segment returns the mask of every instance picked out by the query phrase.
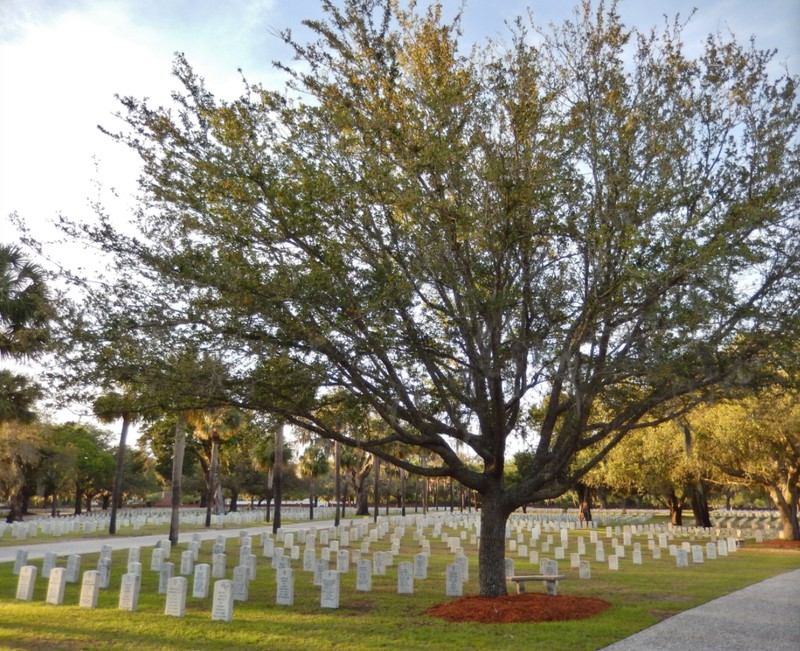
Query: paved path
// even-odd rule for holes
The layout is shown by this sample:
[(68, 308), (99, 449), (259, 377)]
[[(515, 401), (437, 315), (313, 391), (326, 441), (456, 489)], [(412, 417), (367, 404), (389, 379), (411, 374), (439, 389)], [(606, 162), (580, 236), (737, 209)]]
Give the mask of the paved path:
[(604, 651), (752, 651), (760, 649), (767, 651), (800, 651), (800, 570), (796, 570), (766, 580), (671, 617), (632, 636), (606, 647)]

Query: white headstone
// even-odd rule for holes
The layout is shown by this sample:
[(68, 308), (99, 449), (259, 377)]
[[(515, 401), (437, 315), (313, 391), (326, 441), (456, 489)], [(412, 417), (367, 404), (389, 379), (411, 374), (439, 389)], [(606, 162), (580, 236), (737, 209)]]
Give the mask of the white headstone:
[(428, 571), (428, 555), (423, 553), (414, 555), (414, 578), (422, 580), (427, 579)]
[(15, 562), (13, 573), (17, 577), (20, 573), (21, 568), (27, 564), (28, 551), (26, 550), (20, 549), (16, 551)]
[(315, 553), (315, 549), (312, 547), (304, 549), (303, 560), (303, 570), (309, 572), (314, 572), (316, 558)]
[(122, 575), (118, 605), (118, 609), (132, 611), (136, 611), (138, 607), (138, 602), (141, 582), (141, 578), (139, 574), (129, 572)]
[(31, 565), (25, 565), (20, 568), (16, 596), (16, 600), (28, 601), (32, 601), (35, 584), (38, 571), (38, 567)]
[(294, 585), (295, 579), (294, 574), (294, 570), (290, 568), (282, 568), (277, 570), (276, 575), (276, 604), (290, 606), (294, 605)]
[(247, 601), (249, 598), (249, 588), (248, 569), (243, 566), (236, 566), (233, 571), (233, 595), (234, 601)]
[(158, 547), (153, 549), (151, 557), (150, 571), (160, 571), (163, 563), (164, 555), (164, 550)]
[(80, 577), (81, 556), (76, 554), (68, 555), (66, 570), (66, 581), (69, 583), (77, 583)]
[(591, 572), (590, 565), (589, 561), (581, 561), (579, 568), (579, 579), (591, 579)]
[(618, 558), (616, 555), (608, 555), (608, 564), (609, 570), (615, 571), (619, 569)]
[(211, 620), (230, 622), (232, 621), (233, 603), (233, 588), (232, 581), (228, 580), (219, 580), (214, 583)]
[(316, 586), (321, 586), (323, 573), (328, 570), (329, 564), (327, 560), (320, 558), (315, 561), (315, 569), (313, 583)]
[(44, 556), (42, 568), (42, 578), (49, 578), (51, 570), (57, 565), (58, 555), (53, 552), (46, 552)]
[(165, 611), (165, 615), (184, 618), (185, 612), (187, 586), (188, 582), (185, 576), (174, 576), (168, 580), (166, 596)]
[(716, 560), (717, 556), (717, 548), (715, 542), (708, 542), (706, 545), (706, 555), (709, 560)]
[(506, 557), (504, 560), (505, 568), (505, 576), (510, 577), (515, 575), (514, 560), (515, 559)]
[(461, 573), (461, 566), (457, 563), (447, 564), (446, 571), (446, 596), (459, 597), (463, 595), (463, 583)]
[(79, 606), (85, 608), (96, 608), (98, 599), (100, 583), (99, 571), (95, 570), (84, 571), (81, 587)]
[(226, 570), (226, 554), (222, 553), (212, 554), (212, 578), (224, 578)]
[(107, 557), (99, 557), (97, 568), (98, 574), (99, 586), (102, 590), (108, 588), (110, 584), (111, 568), (111, 559)]
[(642, 554), (641, 550), (637, 549), (634, 549), (632, 555), (632, 560), (633, 564), (637, 565), (641, 565), (642, 563)]
[(469, 581), (469, 558), (462, 554), (455, 557), (455, 562), (461, 566), (462, 578), (462, 582), (466, 582)]
[(349, 550), (345, 549), (337, 551), (337, 561), (336, 570), (341, 573), (347, 573), (349, 570)]
[(133, 546), (128, 551), (128, 567), (129, 569), (132, 563), (137, 562), (141, 562), (141, 548), (137, 546)]
[(335, 609), (339, 608), (340, 575), (338, 571), (328, 570), (322, 573), (321, 590), (321, 607)]
[(356, 586), (356, 591), (369, 592), (372, 588), (372, 562), (368, 559), (363, 559), (358, 561), (357, 565)]
[(682, 547), (676, 549), (676, 567), (688, 567), (688, 555), (686, 550)]
[(414, 573), (413, 564), (410, 562), (407, 561), (398, 563), (397, 590), (398, 594), (413, 594), (414, 590)]
[(158, 594), (167, 594), (168, 584), (169, 580), (174, 576), (174, 564), (171, 562), (163, 562), (159, 574), (159, 581)]
[(384, 553), (379, 551), (373, 554), (373, 573), (377, 576), (384, 576), (386, 573), (386, 557)]
[(63, 603), (66, 581), (66, 572), (65, 568), (59, 567), (55, 567), (51, 569), (45, 602), (50, 604), (59, 605)]
[(210, 572), (211, 568), (209, 564), (205, 563), (202, 563), (195, 565), (194, 570), (192, 598), (206, 598), (209, 592), (210, 576)]
[(194, 553), (190, 550), (186, 550), (181, 553), (180, 567), (179, 571), (181, 575), (186, 576), (192, 575), (194, 571)]

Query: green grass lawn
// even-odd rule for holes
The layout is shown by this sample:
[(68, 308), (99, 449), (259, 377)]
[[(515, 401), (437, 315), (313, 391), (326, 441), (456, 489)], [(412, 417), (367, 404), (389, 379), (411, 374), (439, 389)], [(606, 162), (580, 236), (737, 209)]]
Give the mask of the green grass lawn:
[[(598, 649), (673, 614), (777, 574), (800, 567), (800, 552), (745, 546), (733, 555), (686, 568), (676, 568), (674, 559), (665, 553), (663, 559), (635, 567), (629, 557), (620, 561), (620, 572), (610, 572), (605, 565), (592, 562), (592, 579), (581, 581), (567, 560), (559, 562), (559, 570), (569, 578), (560, 584), (560, 593), (596, 597), (612, 603), (611, 609), (593, 618), (575, 622), (491, 625), (450, 623), (424, 614), (430, 606), (445, 601), (445, 566), (454, 558), (445, 545), (428, 533), (431, 546), (428, 580), (416, 581), (414, 595), (396, 595), (397, 562), (411, 560), (420, 547), (407, 527), (401, 551), (384, 577), (374, 577), (371, 593), (355, 592), (355, 571), (342, 575), (340, 609), (323, 611), (319, 604), (319, 589), (312, 586), (312, 576), (295, 560), (295, 606), (275, 606), (276, 576), (254, 541), (254, 552), (259, 558), (258, 575), (250, 586), (249, 602), (235, 602), (232, 623), (210, 621), (211, 599), (192, 599), (190, 576), (185, 618), (164, 616), (165, 596), (157, 594), (158, 574), (149, 570), (151, 548), (142, 548), (143, 577), (138, 612), (117, 610), (120, 580), (127, 562), (127, 551), (114, 551), (111, 588), (101, 592), (97, 610), (78, 608), (80, 586), (68, 584), (63, 606), (44, 604), (48, 581), (38, 577), (33, 602), (15, 601), (17, 578), (12, 572), (13, 563), (0, 564), (0, 649), (165, 649), (208, 650), (268, 649), (282, 651), (409, 649), (453, 650), (498, 648), (507, 651), (537, 648), (554, 650)], [(478, 593), (475, 548), (464, 544), (470, 559), (470, 582), (465, 585), (465, 595)], [(238, 538), (227, 541), (228, 579), (238, 556)], [(516, 573), (537, 571), (526, 560), (515, 559)], [(210, 563), (212, 541), (204, 542), (199, 561)], [(84, 555), (82, 562), (83, 571), (96, 567), (97, 555)], [(389, 550), (388, 535), (383, 543), (373, 543), (370, 551)], [(183, 545), (172, 550), (171, 560), (178, 566)], [(584, 531), (588, 555), (591, 561), (594, 549)], [(59, 566), (66, 565), (66, 557), (60, 557)], [(41, 560), (33, 561), (41, 573)], [(571, 540), (581, 533), (571, 532)], [(528, 590), (544, 589), (533, 585)]]

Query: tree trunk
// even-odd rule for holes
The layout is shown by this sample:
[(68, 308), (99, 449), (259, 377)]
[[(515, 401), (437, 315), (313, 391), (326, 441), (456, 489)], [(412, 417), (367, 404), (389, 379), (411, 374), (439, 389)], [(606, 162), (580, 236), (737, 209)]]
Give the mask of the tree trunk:
[(369, 507), (368, 492), (363, 489), (357, 492), (356, 499), (356, 508), (355, 515), (360, 516), (369, 516)]
[(685, 499), (683, 498), (678, 498), (673, 490), (667, 497), (667, 503), (670, 510), (670, 514), (671, 524), (675, 526), (682, 526), (682, 512), (684, 507)]
[(224, 503), (222, 493), (222, 488), (219, 467), (219, 455), (220, 439), (215, 436), (212, 441), (210, 471), (211, 483), (213, 488), (210, 492), (213, 502), (213, 509), (214, 515), (219, 516), (224, 515)]
[(375, 474), (374, 477), (374, 503), (373, 522), (377, 521), (379, 510), (379, 486), (380, 464), (380, 458), (373, 454), (373, 462)]
[(177, 546), (179, 537), (180, 519), (180, 508), (182, 500), (182, 472), (185, 453), (186, 441), (186, 433), (184, 425), (183, 415), (179, 415), (176, 421), (172, 469), (171, 488), (171, 512), (169, 536), (169, 540), (173, 546)]
[(340, 443), (336, 440), (334, 443), (334, 473), (335, 495), (336, 508), (335, 513), (335, 525), (337, 528), (340, 524), (341, 516), (341, 508), (340, 504), (341, 500), (341, 488), (340, 465)]
[(5, 521), (9, 523), (22, 520), (21, 496), (20, 491), (14, 490), (9, 497), (9, 512)]
[(783, 538), (786, 540), (800, 540), (800, 522), (797, 507), (800, 496), (800, 488), (794, 487), (780, 489), (771, 486), (768, 488), (771, 499), (775, 502), (780, 513), (783, 529)]
[(581, 481), (576, 484), (576, 489), (578, 494), (579, 506), (579, 518), (580, 522), (590, 522), (592, 518), (591, 510), (592, 506), (592, 493), (591, 488)]
[(109, 535), (116, 535), (116, 525), (118, 505), (120, 501), (122, 492), (122, 485), (127, 435), (131, 419), (129, 414), (126, 413), (122, 415), (122, 425), (117, 453), (116, 463), (115, 478), (111, 503), (111, 511), (109, 523)]
[(482, 495), (480, 529), (481, 535), (479, 551), (479, 584), (481, 597), (495, 597), (507, 595), (505, 571), (505, 530), (509, 513), (502, 505), (500, 497), (500, 490), (499, 485), (494, 491)]
[(82, 491), (79, 483), (76, 481), (74, 500), (74, 515), (82, 515)]
[(406, 495), (406, 470), (400, 469), (401, 485), (400, 492), (401, 508), (401, 512), (402, 516), (406, 516), (406, 501), (405, 503)]
[(273, 497), (275, 502), (273, 526), (273, 534), (277, 534), (278, 530), (281, 526), (281, 509), (282, 493), (281, 489), (282, 479), (283, 451), (283, 429), (284, 425), (281, 422), (276, 429), (275, 444), (275, 456), (273, 472)]
[(229, 512), (238, 512), (238, 506), (239, 488), (231, 488), (231, 495), (229, 503)]
[(310, 478), (309, 504), (309, 520), (314, 520), (314, 510), (315, 484), (314, 477), (313, 474)]
[(273, 494), (274, 478), (274, 467), (267, 470), (266, 493), (265, 491), (266, 511), (265, 516), (266, 522), (271, 522), (271, 503)]
[(696, 527), (711, 528), (712, 527), (707, 496), (707, 487), (702, 480), (699, 480), (689, 487), (691, 504)]

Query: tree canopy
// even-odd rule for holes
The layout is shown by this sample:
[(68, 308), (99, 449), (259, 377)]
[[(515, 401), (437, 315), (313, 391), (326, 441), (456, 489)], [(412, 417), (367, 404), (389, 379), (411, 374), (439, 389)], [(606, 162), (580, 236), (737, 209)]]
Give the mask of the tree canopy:
[[(124, 128), (110, 135), (138, 151), (144, 164), (135, 238), (117, 231), (108, 216), (87, 233), (113, 255), (121, 276), (106, 300), (105, 320), (123, 324), (130, 337), (199, 343), (226, 367), (226, 400), (241, 407), (269, 411), (322, 436), (359, 447), (425, 476), (450, 476), (482, 495), (481, 594), (505, 594), (502, 538), (507, 514), (528, 501), (558, 496), (583, 478), (628, 431), (670, 418), (660, 407), (723, 383), (736, 383), (758, 351), (796, 324), (799, 307), (797, 77), (769, 75), (773, 54), (712, 34), (697, 59), (686, 55), (679, 21), (645, 32), (625, 27), (614, 4), (582, 2), (572, 20), (543, 32), (520, 19), (510, 27), (509, 42), (460, 51), (458, 20), (446, 23), (437, 4), (420, 13), (389, 0), (346, 0), (339, 6), (325, 1), (326, 20), (306, 22), (318, 39), (305, 45), (284, 34), (301, 64), (281, 65), (291, 80), (285, 93), (246, 82), (241, 98), (219, 101), (182, 56), (173, 70), (180, 84), (173, 107), (155, 107), (133, 97), (121, 97)], [(342, 394), (364, 405), (387, 424), (386, 436), (360, 440), (317, 415)], [(533, 452), (525, 476), (511, 486), (502, 485), (509, 436), (526, 436)], [(395, 453), (399, 445), (423, 448), (429, 461)], [(480, 463), (465, 465), (457, 446), (466, 446)], [(583, 464), (571, 463), (578, 451), (597, 449)]]

